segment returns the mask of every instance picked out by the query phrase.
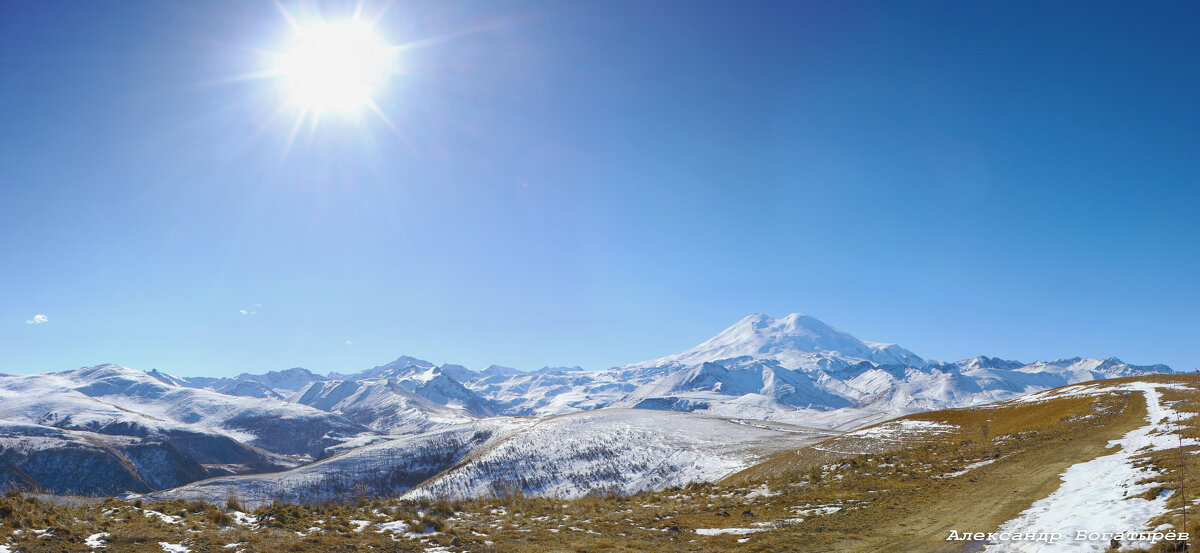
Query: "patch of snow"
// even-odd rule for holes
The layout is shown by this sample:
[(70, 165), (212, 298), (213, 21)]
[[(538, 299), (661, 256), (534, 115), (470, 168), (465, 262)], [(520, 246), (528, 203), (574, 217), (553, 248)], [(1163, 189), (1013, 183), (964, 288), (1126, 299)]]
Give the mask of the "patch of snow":
[(160, 547), (162, 548), (165, 553), (189, 553), (190, 549), (185, 546), (181, 544), (173, 544), (166, 542), (159, 542)]
[(405, 521), (392, 521), (394, 522), (381, 523), (377, 525), (379, 528), (379, 532), (383, 532), (406, 533), (410, 527), (409, 523)]
[(766, 483), (765, 483), (756, 488), (755, 488), (745, 495), (746, 500), (752, 499), (760, 497), (771, 497), (779, 495), (783, 492), (780, 491), (772, 492)]
[(805, 505), (793, 507), (791, 509), (794, 514), (804, 516), (819, 516), (832, 514), (841, 510), (842, 506), (830, 505)]
[(229, 513), (230, 518), (234, 521), (234, 523), (241, 526), (245, 526), (253, 528), (257, 528), (257, 518), (241, 511), (233, 511)]
[(703, 528), (701, 529), (696, 529), (695, 533), (702, 535), (715, 535), (728, 534), (741, 535), (766, 531), (766, 528)]
[(955, 425), (933, 421), (907, 419), (887, 423), (853, 432), (850, 434), (859, 437), (890, 440), (910, 440), (913, 434), (946, 434), (958, 429)]
[(93, 549), (106, 547), (104, 538), (108, 537), (110, 534), (107, 532), (102, 532), (100, 533), (92, 534), (85, 539), (84, 544)]
[(989, 459), (969, 464), (961, 470), (936, 477), (939, 478), (954, 478), (965, 474), (974, 469), (993, 463), (999, 459)]
[(167, 515), (163, 513), (151, 510), (143, 510), (143, 514), (147, 517), (157, 517), (165, 523), (170, 524), (181, 524), (181, 519), (176, 516)]

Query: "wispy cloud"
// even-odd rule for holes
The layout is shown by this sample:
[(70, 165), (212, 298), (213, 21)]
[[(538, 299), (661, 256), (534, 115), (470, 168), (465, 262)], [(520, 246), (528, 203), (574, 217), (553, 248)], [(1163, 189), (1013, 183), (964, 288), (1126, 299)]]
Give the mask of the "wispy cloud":
[(351, 345), (354, 343), (350, 340), (346, 340), (345, 343), (347, 345)]
[(241, 315), (246, 316), (252, 316), (258, 314), (258, 309), (262, 307), (262, 304), (254, 303), (251, 308), (241, 309), (237, 310)]
[(30, 319), (26, 320), (26, 324), (33, 325), (42, 324), (48, 322), (48, 316), (41, 314), (36, 314)]

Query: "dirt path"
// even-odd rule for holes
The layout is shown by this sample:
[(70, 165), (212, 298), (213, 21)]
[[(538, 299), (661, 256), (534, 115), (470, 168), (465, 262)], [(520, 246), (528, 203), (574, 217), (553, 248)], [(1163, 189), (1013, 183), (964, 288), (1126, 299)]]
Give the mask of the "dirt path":
[(874, 509), (863, 521), (864, 535), (829, 544), (828, 552), (880, 552), (960, 553), (977, 549), (983, 544), (946, 540), (953, 529), (962, 532), (990, 532), (1031, 506), (1033, 502), (1049, 495), (1061, 486), (1060, 476), (1069, 466), (1113, 452), (1105, 445), (1145, 423), (1146, 406), (1143, 394), (1130, 394), (1130, 409), (1100, 431), (1061, 439), (972, 470), (965, 475), (940, 481), (919, 495), (907, 497), (888, 508)]

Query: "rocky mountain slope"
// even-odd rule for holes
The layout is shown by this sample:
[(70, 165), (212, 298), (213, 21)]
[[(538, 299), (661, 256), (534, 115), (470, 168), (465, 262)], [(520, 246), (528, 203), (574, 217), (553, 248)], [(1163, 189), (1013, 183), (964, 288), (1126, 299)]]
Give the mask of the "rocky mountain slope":
[(629, 493), (715, 479), (745, 468), (773, 454), (825, 438), (830, 432), (782, 424), (730, 420), (687, 413), (622, 409), (605, 409), (544, 418), (496, 417), (417, 435), (384, 440), (293, 470), (271, 474), (216, 478), (151, 495), (156, 499), (179, 499), (221, 502), (231, 495), (252, 506), (275, 499), (298, 501), (333, 500), (351, 494), (432, 499), (444, 497), (461, 498), (501, 495), (517, 490), (530, 495), (577, 497), (597, 492)]

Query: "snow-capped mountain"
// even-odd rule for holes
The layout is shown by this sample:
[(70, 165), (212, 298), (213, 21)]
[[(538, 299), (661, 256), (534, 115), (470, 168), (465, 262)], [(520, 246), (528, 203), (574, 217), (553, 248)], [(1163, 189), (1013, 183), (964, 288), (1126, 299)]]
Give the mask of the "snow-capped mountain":
[(666, 357), (629, 365), (627, 367), (647, 367), (673, 365), (690, 366), (702, 363), (737, 358), (777, 361), (784, 368), (809, 370), (844, 367), (866, 361), (874, 364), (922, 366), (926, 362), (917, 355), (897, 345), (862, 341), (815, 318), (803, 313), (794, 313), (778, 319), (762, 314), (748, 316), (706, 341), (692, 348)]
[(384, 433), (395, 434), (417, 433), (495, 415), (490, 402), (482, 398), (439, 368), (411, 367), (411, 372), (380, 374), (380, 377), (351, 380), (326, 380), (313, 382), (296, 395), (296, 402), (345, 416), (350, 420)]
[[(1132, 366), (1115, 359), (1071, 359), (1029, 364), (982, 356), (954, 363), (929, 362), (899, 345), (864, 341), (800, 312), (780, 318), (759, 314), (748, 316), (695, 347), (669, 356), (594, 372), (575, 368), (548, 368), (528, 373), (494, 365), (478, 372), (453, 364), (438, 365), (409, 355), (358, 373), (318, 376), (302, 369), (216, 380), (168, 377), (168, 381), (235, 395), (282, 398), (336, 414), (380, 432), (395, 434), (422, 432), (496, 415), (544, 416), (613, 407), (692, 411), (724, 416), (792, 421), (820, 412), (846, 410), (857, 417), (870, 413), (909, 412), (982, 403), (1032, 391), (1086, 380), (1171, 371), (1166, 365)], [(826, 415), (822, 420), (835, 421), (839, 417)]]
[[(529, 373), (495, 365), (478, 372), (453, 364), (439, 365), (409, 356), (356, 373), (318, 375), (302, 368), (224, 378), (176, 376), (155, 370), (147, 373), (110, 364), (43, 375), (0, 375), (0, 486), (19, 485), (75, 493), (159, 490), (214, 476), (290, 470), (256, 481), (269, 488), (271, 479), (336, 471), (345, 476), (332, 482), (322, 476), (310, 491), (315, 497), (345, 485), (403, 485), (415, 493), (469, 495), (490, 489), (486, 480), (514, 466), (537, 467), (538, 478), (521, 479), (524, 492), (578, 494), (594, 484), (626, 492), (717, 475), (733, 453), (715, 446), (687, 447), (708, 431), (727, 434), (723, 421), (770, 421), (757, 424), (844, 430), (917, 411), (974, 405), (1082, 381), (1171, 371), (1166, 365), (1133, 366), (1116, 359), (1074, 358), (1028, 364), (986, 356), (951, 363), (929, 362), (901, 346), (864, 341), (799, 312), (779, 319), (759, 314), (746, 317), (700, 345), (673, 355), (599, 371), (552, 367)], [(674, 444), (671, 451), (632, 448), (626, 439)], [(347, 468), (357, 459), (373, 459), (369, 475)], [(80, 463), (91, 469), (65, 474), (60, 467)], [(637, 472), (649, 466), (661, 467), (658, 475)], [(611, 457), (618, 461), (600, 466), (594, 460)]]
[(175, 430), (223, 435), (276, 454), (321, 457), (324, 449), (371, 431), (339, 416), (279, 399), (242, 397), (168, 383), (155, 375), (115, 365), (100, 365), (71, 371), (38, 375), (21, 375), (0, 377), (0, 419), (109, 434), (143, 436)]
[(242, 397), (182, 386), (172, 377), (107, 364), (70, 371), (35, 375), (8, 375), (0, 377), (0, 467), (6, 478), (33, 483), (37, 488), (72, 493), (90, 493), (116, 485), (132, 490), (152, 490), (218, 475), (282, 470), (325, 456), (328, 450), (377, 434), (338, 415), (277, 399)]

